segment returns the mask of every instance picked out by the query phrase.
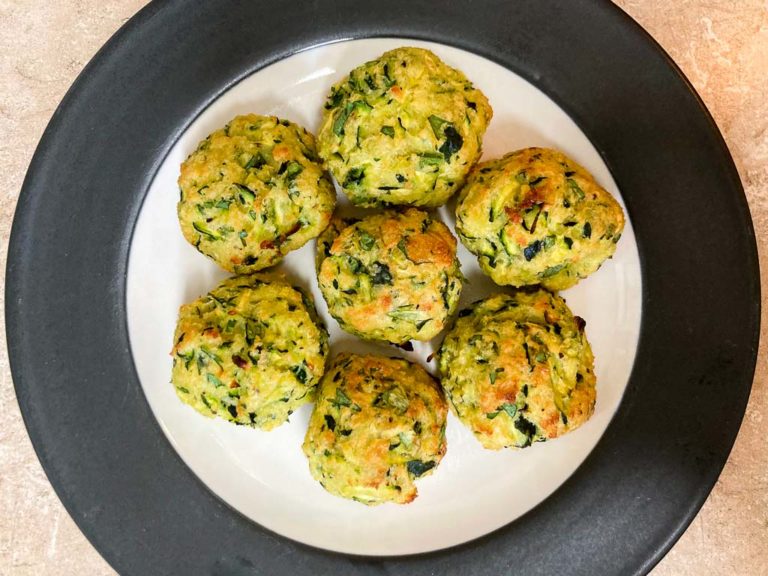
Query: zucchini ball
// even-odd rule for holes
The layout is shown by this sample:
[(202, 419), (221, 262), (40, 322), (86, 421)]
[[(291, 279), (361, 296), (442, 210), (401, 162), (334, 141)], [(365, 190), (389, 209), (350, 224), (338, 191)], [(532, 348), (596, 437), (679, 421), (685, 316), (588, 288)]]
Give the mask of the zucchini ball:
[(368, 207), (398, 205), (433, 207), (444, 204), (453, 193), (460, 188), (469, 170), (480, 159), (482, 138), (492, 116), (492, 110), (485, 95), (473, 86), (463, 73), (447, 65), (429, 50), (404, 47), (387, 52), (378, 58), (356, 68), (345, 78), (333, 86), (326, 102), (321, 127), (318, 133), (318, 150), (326, 165), (353, 204)]
[(285, 422), (296, 408), (314, 399), (316, 387), (324, 371), (328, 348), (328, 333), (317, 315), (311, 298), (302, 291), (281, 280), (270, 281), (260, 276), (252, 275), (230, 278), (206, 295), (181, 307), (174, 339), (172, 382), (180, 399), (208, 418), (216, 416), (235, 423), (270, 430)]
[(341, 353), (334, 361), (321, 382), (316, 403), (303, 444), (303, 450), (309, 460), (310, 472), (331, 494), (375, 506), (385, 502), (409, 503), (418, 495), (414, 480), (432, 473), (446, 452), (445, 433), (447, 406), (439, 385), (424, 369), (403, 359)]
[(291, 122), (277, 118), (250, 114), (236, 117), (222, 129), (210, 134), (183, 163), (178, 181), (181, 195), (177, 207), (178, 216), (184, 237), (201, 252), (212, 259), (225, 270), (239, 274), (254, 272), (276, 264), (290, 251), (298, 249), (311, 239), (317, 237), (328, 224), (335, 206), (335, 192), (316, 155), (314, 137), (303, 128)]
[(526, 148), (474, 167), (460, 195), (456, 211), (456, 231), (463, 244), (478, 257), (479, 266), (499, 285), (523, 286), (537, 284), (554, 291), (567, 289), (594, 272), (614, 253), (624, 227), (624, 213), (615, 198), (597, 183), (590, 173), (558, 151), (541, 148)]
[(584, 331), (585, 321), (573, 315), (562, 298), (541, 289), (492, 295), (461, 311), (455, 325), (446, 336), (438, 352), (438, 365), (442, 384), (454, 412), (461, 422), (470, 429), (485, 448), (526, 447), (534, 443), (556, 438), (582, 425), (593, 413), (596, 395), (593, 355)]
[(331, 314), (347, 332), (367, 339), (402, 344), (411, 340), (429, 340), (437, 335), (457, 308), (462, 286), (462, 277), (456, 253), (457, 241), (445, 225), (424, 211), (410, 208), (402, 212), (390, 211), (366, 217), (345, 227), (344, 222), (334, 221), (318, 241), (318, 282)]

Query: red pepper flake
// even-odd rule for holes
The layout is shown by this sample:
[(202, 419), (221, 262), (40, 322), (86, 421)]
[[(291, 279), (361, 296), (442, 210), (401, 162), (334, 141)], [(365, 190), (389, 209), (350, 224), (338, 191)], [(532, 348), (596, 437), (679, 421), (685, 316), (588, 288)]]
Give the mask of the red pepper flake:
[(210, 338), (218, 338), (220, 334), (219, 333), (217, 329), (213, 327), (206, 327), (202, 332), (203, 335), (205, 335)]
[(509, 206), (505, 206), (504, 209), (509, 221), (515, 223), (520, 223), (522, 220), (521, 214)]

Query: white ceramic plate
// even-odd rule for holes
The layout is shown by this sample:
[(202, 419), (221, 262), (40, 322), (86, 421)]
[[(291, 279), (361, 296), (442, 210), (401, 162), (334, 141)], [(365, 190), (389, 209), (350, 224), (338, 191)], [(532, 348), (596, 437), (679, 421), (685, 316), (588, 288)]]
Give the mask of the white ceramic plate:
[[(144, 393), (162, 429), (183, 460), (212, 491), (239, 512), (279, 534), (310, 545), (351, 554), (398, 555), (436, 550), (475, 539), (518, 518), (556, 490), (585, 459), (605, 430), (620, 401), (634, 362), (641, 317), (641, 272), (632, 224), (628, 222), (614, 257), (596, 273), (563, 294), (574, 313), (584, 318), (595, 356), (598, 394), (595, 414), (587, 424), (565, 437), (518, 451), (487, 452), (452, 415), (447, 426), (448, 452), (434, 474), (418, 481), (419, 497), (407, 506), (388, 504), (371, 508), (330, 495), (312, 478), (300, 447), (312, 406), (300, 408), (288, 423), (269, 433), (202, 417), (178, 399), (170, 383), (172, 339), (179, 306), (211, 290), (226, 274), (183, 240), (176, 216), (178, 166), (200, 141), (238, 113), (276, 114), (315, 131), (319, 125), (321, 108), (330, 86), (354, 67), (390, 49), (406, 45), (428, 47), (449, 64), (462, 70), (488, 97), (495, 113), (484, 141), (484, 158), (493, 158), (520, 147), (545, 146), (560, 149), (592, 172), (598, 181), (621, 201), (620, 194), (599, 154), (573, 121), (541, 91), (505, 68), (474, 54), (442, 45), (403, 39), (367, 39), (330, 44), (305, 51), (260, 70), (224, 93), (190, 125), (161, 164), (144, 202), (132, 240), (127, 279), (127, 313), (132, 352)], [(279, 269), (295, 282), (311, 291), (331, 336), (331, 354), (347, 350), (406, 356), (434, 371), (434, 362), (425, 362), (442, 339), (416, 344), (411, 354), (390, 346), (365, 343), (343, 332), (328, 314), (314, 275), (314, 241), (287, 256)], [(462, 293), (461, 307), (499, 289), (482, 274), (474, 257), (459, 245), (463, 273), (471, 280)], [(437, 213), (453, 229), (453, 213), (444, 207)], [(346, 198), (338, 196), (343, 211)]]

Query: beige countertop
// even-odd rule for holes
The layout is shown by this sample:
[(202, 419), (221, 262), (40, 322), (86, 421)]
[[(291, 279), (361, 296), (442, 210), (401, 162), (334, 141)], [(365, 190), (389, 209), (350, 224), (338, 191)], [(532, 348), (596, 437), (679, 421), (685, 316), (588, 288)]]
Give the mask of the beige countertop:
[[(721, 477), (695, 521), (652, 574), (656, 576), (768, 575), (768, 420), (768, 370), (766, 364), (766, 338), (768, 307), (768, 0), (621, 0), (616, 2), (645, 27), (680, 66), (701, 95), (723, 133), (741, 175), (756, 228), (762, 270), (763, 314), (760, 355), (751, 398), (736, 444)], [(34, 148), (60, 99), (81, 69), (117, 28), (146, 3), (142, 0), (0, 0), (0, 162), (9, 180), (0, 193), (0, 275), (4, 276), (8, 237), (18, 193)], [(0, 333), (0, 405), (9, 408), (0, 427), (0, 576), (104, 575), (115, 574), (75, 526), (56, 497), (32, 449), (17, 406), (8, 365), (4, 328)]]

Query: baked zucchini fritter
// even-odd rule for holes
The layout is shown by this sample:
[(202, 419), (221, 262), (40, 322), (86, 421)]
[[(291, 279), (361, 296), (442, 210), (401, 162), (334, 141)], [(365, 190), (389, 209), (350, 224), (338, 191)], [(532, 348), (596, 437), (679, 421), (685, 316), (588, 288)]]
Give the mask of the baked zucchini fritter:
[(337, 356), (321, 381), (316, 403), (303, 444), (303, 450), (309, 460), (311, 474), (332, 494), (371, 505), (387, 502), (409, 503), (418, 495), (414, 480), (433, 472), (446, 452), (445, 432), (447, 407), (442, 391), (436, 381), (422, 368), (403, 359), (365, 356), (344, 353)]
[(421, 210), (410, 208), (402, 212), (389, 211), (366, 217), (345, 227), (343, 222), (335, 220), (318, 240), (318, 283), (330, 313), (346, 331), (364, 338), (402, 344), (412, 339), (429, 340), (440, 332), (457, 307), (462, 285), (462, 278), (456, 252), (456, 239), (445, 225)]
[(363, 206), (410, 205), (432, 207), (442, 205), (462, 184), (470, 168), (480, 158), (482, 138), (492, 116), (492, 110), (485, 96), (459, 71), (448, 66), (433, 53), (425, 49), (404, 47), (387, 52), (377, 59), (359, 66), (333, 87), (325, 105), (323, 120), (318, 135), (318, 150), (326, 165), (353, 204)]
[(314, 399), (315, 389), (324, 371), (328, 348), (328, 333), (316, 314), (312, 300), (300, 290), (281, 280), (269, 281), (262, 277), (253, 275), (229, 278), (208, 294), (191, 303), (182, 306), (174, 338), (172, 382), (180, 399), (205, 416), (217, 416), (237, 424), (248, 425), (268, 430), (282, 424), (297, 407)]
[(463, 244), (478, 257), (479, 265), (498, 285), (521, 286), (537, 284), (554, 291), (566, 289), (597, 270), (606, 259), (612, 256), (624, 227), (624, 212), (612, 195), (600, 186), (586, 170), (558, 151), (540, 148), (529, 148), (508, 154), (501, 158), (477, 165), (470, 174), (460, 194), (456, 212), (456, 231)]
[(284, 119), (252, 115), (235, 117), (226, 127), (209, 135), (182, 164), (179, 182), (181, 196), (177, 208), (183, 236), (202, 253), (211, 258), (224, 269), (239, 274), (260, 270), (278, 263), (289, 252), (299, 248), (322, 231), (330, 220), (335, 204), (335, 193), (317, 158), (314, 137), (299, 126)]
[(455, 325), (446, 336), (438, 352), (438, 364), (442, 384), (454, 412), (486, 448), (525, 447), (532, 443), (555, 438), (582, 425), (593, 413), (596, 396), (593, 355), (585, 334), (583, 320), (573, 315), (562, 298), (541, 289), (492, 295), (461, 311)]

